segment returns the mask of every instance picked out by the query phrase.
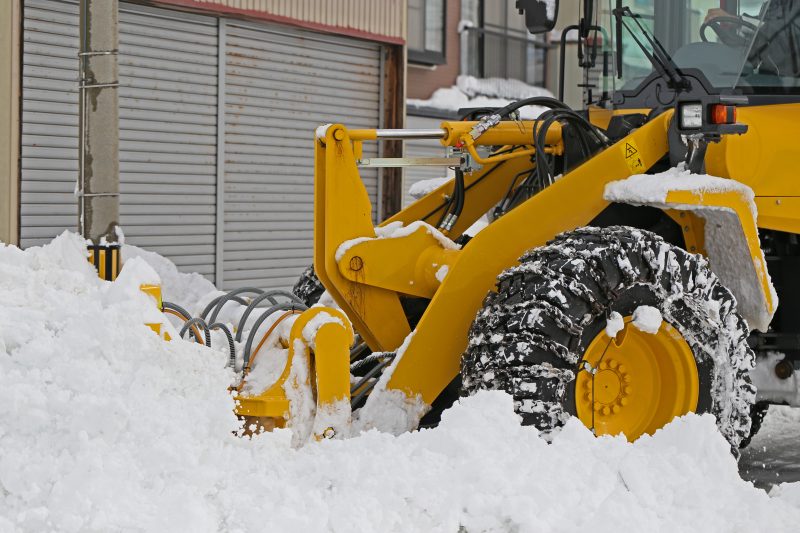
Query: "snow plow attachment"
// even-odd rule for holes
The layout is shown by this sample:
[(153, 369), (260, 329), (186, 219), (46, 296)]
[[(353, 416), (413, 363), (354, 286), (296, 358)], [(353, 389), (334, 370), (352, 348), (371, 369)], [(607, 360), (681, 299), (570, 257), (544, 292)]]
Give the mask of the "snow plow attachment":
[(350, 420), (350, 348), (355, 337), (348, 318), (339, 310), (323, 307), (314, 307), (303, 312), (295, 319), (288, 339), (282, 339), (288, 347), (288, 357), (278, 380), (260, 393), (251, 395), (246, 392), (247, 372), (254, 361), (249, 361), (242, 381), (237, 389), (237, 414), (244, 417), (248, 425), (255, 424), (260, 429), (270, 430), (291, 423), (301, 441), (312, 435), (314, 439), (331, 438), (348, 434)]

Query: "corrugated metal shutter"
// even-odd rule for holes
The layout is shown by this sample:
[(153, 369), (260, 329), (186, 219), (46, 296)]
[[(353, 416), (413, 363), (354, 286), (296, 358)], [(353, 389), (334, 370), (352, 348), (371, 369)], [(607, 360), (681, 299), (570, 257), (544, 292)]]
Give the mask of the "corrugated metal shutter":
[[(170, 258), (187, 271), (198, 271), (212, 278), (214, 270), (216, 151), (217, 19), (124, 4), (120, 4), (120, 158), (121, 222), (129, 243), (146, 247)], [(21, 246), (40, 245), (65, 229), (76, 230), (77, 204), (74, 192), (78, 171), (78, 98), (77, 94), (78, 8), (76, 1), (25, 0), (24, 13), (21, 218)]]
[[(380, 45), (283, 27), (229, 22), (226, 27), (225, 132), (224, 289), (251, 285), (266, 288), (291, 286), (300, 272), (311, 262), (313, 235), (313, 133), (318, 124), (340, 122), (354, 128), (375, 128), (380, 126), (381, 50)], [(369, 169), (361, 172), (373, 204), (377, 198), (377, 170)], [(365, 143), (365, 157), (377, 156), (376, 143)]]
[(48, 0), (26, 0), (24, 7), (23, 33), (21, 170), (20, 243), (23, 247), (43, 244), (65, 229), (77, 229), (77, 203), (74, 193), (78, 171), (78, 107), (77, 84), (78, 14), (77, 3), (65, 3)]
[(157, 252), (171, 259), (184, 271), (201, 273), (213, 281), (215, 258), (218, 22), (216, 18), (120, 3), (120, 153), (121, 223), (126, 234), (126, 242)]
[(406, 0), (316, 0), (312, 1), (290, 0), (204, 0), (208, 4), (225, 6), (249, 15), (260, 12), (280, 17), (324, 25), (345, 35), (351, 35), (354, 30), (399, 39), (405, 39), (405, 30)]
[[(418, 181), (447, 177), (447, 167), (432, 167), (408, 167), (404, 169), (403, 180), (403, 207), (407, 206), (415, 200), (409, 193), (411, 186)], [(404, 156), (409, 157), (445, 157), (445, 149), (437, 141), (416, 139), (404, 141)], [(406, 127), (412, 129), (433, 129), (438, 128), (443, 119), (418, 116), (406, 115)]]

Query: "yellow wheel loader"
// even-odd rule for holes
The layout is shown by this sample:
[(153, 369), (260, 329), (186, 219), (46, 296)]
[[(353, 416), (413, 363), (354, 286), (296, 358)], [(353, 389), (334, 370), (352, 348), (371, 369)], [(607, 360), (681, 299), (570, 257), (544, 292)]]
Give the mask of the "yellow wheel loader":
[[(571, 28), (579, 35), (586, 109), (575, 111), (554, 98), (529, 98), (498, 109), (465, 110), (464, 120), (448, 121), (431, 130), (362, 130), (335, 123), (320, 127), (315, 133), (314, 265), (297, 286), (305, 302), (281, 307), (285, 316), (301, 312), (284, 343), (290, 353), (280, 380), (260, 393), (240, 389), (238, 413), (281, 426), (301, 409), (314, 413), (313, 435), (318, 439), (347, 433), (351, 425), (400, 432), (432, 424), (457, 397), (487, 388), (508, 391), (523, 421), (547, 433), (576, 416), (597, 435), (622, 433), (631, 441), (688, 412), (711, 413), (734, 450), (746, 444), (769, 403), (800, 404), (795, 368), (800, 357), (800, 142), (800, 1), (655, 0), (586, 2), (581, 20)], [(376, 227), (359, 168), (435, 165), (452, 169), (452, 179)], [(364, 158), (363, 143), (423, 138), (448, 150), (445, 158)], [(558, 11), (558, 1), (519, 0), (517, 4), (531, 32), (551, 31)], [(520, 120), (519, 109), (530, 104), (545, 108), (537, 120)], [(305, 361), (308, 373), (291, 373), (298, 359)], [(328, 307), (302, 308), (316, 303), (325, 290)], [(303, 386), (313, 405), (296, 395)], [(490, 221), (476, 233), (478, 219)]]

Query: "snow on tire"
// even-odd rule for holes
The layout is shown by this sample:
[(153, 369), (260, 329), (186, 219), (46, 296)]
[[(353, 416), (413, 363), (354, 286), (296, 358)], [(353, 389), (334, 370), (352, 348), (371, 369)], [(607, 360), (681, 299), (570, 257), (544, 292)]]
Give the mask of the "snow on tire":
[(462, 358), (463, 393), (470, 394), (482, 389), (501, 389), (511, 394), (523, 421), (549, 433), (576, 413), (574, 383), (581, 359), (590, 341), (603, 329), (612, 313), (628, 316), (643, 304), (660, 310), (664, 320), (680, 332), (691, 349), (697, 364), (700, 386), (697, 412), (716, 415), (718, 428), (735, 450), (750, 433), (751, 410), (756, 394), (748, 375), (756, 360), (747, 343), (748, 327), (736, 310), (736, 300), (711, 271), (706, 259), (664, 242), (658, 235), (633, 228), (618, 226), (606, 228), (586, 227), (557, 236), (551, 243), (523, 254), (519, 265), (506, 270), (498, 277), (497, 291), (488, 294), (470, 329), (468, 348)]

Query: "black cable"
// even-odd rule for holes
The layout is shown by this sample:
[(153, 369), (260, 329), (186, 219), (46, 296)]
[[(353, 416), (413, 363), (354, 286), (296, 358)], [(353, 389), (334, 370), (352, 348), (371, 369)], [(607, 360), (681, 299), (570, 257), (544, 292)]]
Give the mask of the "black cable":
[(571, 109), (566, 104), (552, 97), (547, 97), (539, 96), (537, 97), (530, 97), (510, 103), (502, 108), (498, 109), (495, 114), (499, 115), (501, 118), (508, 117), (513, 112), (525, 106), (536, 105), (553, 109)]
[(459, 169), (455, 169), (455, 189), (459, 191), (456, 204), (453, 213), (455, 217), (459, 217), (463, 210), (465, 197), (465, 188), (464, 175), (463, 170)]
[[(465, 187), (465, 193), (488, 177), (490, 175), (496, 170), (506, 163), (506, 161), (501, 161), (476, 180), (469, 185)], [(439, 211), (449, 205), (451, 198), (432, 210), (424, 216), (419, 219), (425, 221)], [(513, 151), (522, 147), (520, 146), (514, 146), (508, 151)], [(495, 155), (493, 152), (492, 156)]]

